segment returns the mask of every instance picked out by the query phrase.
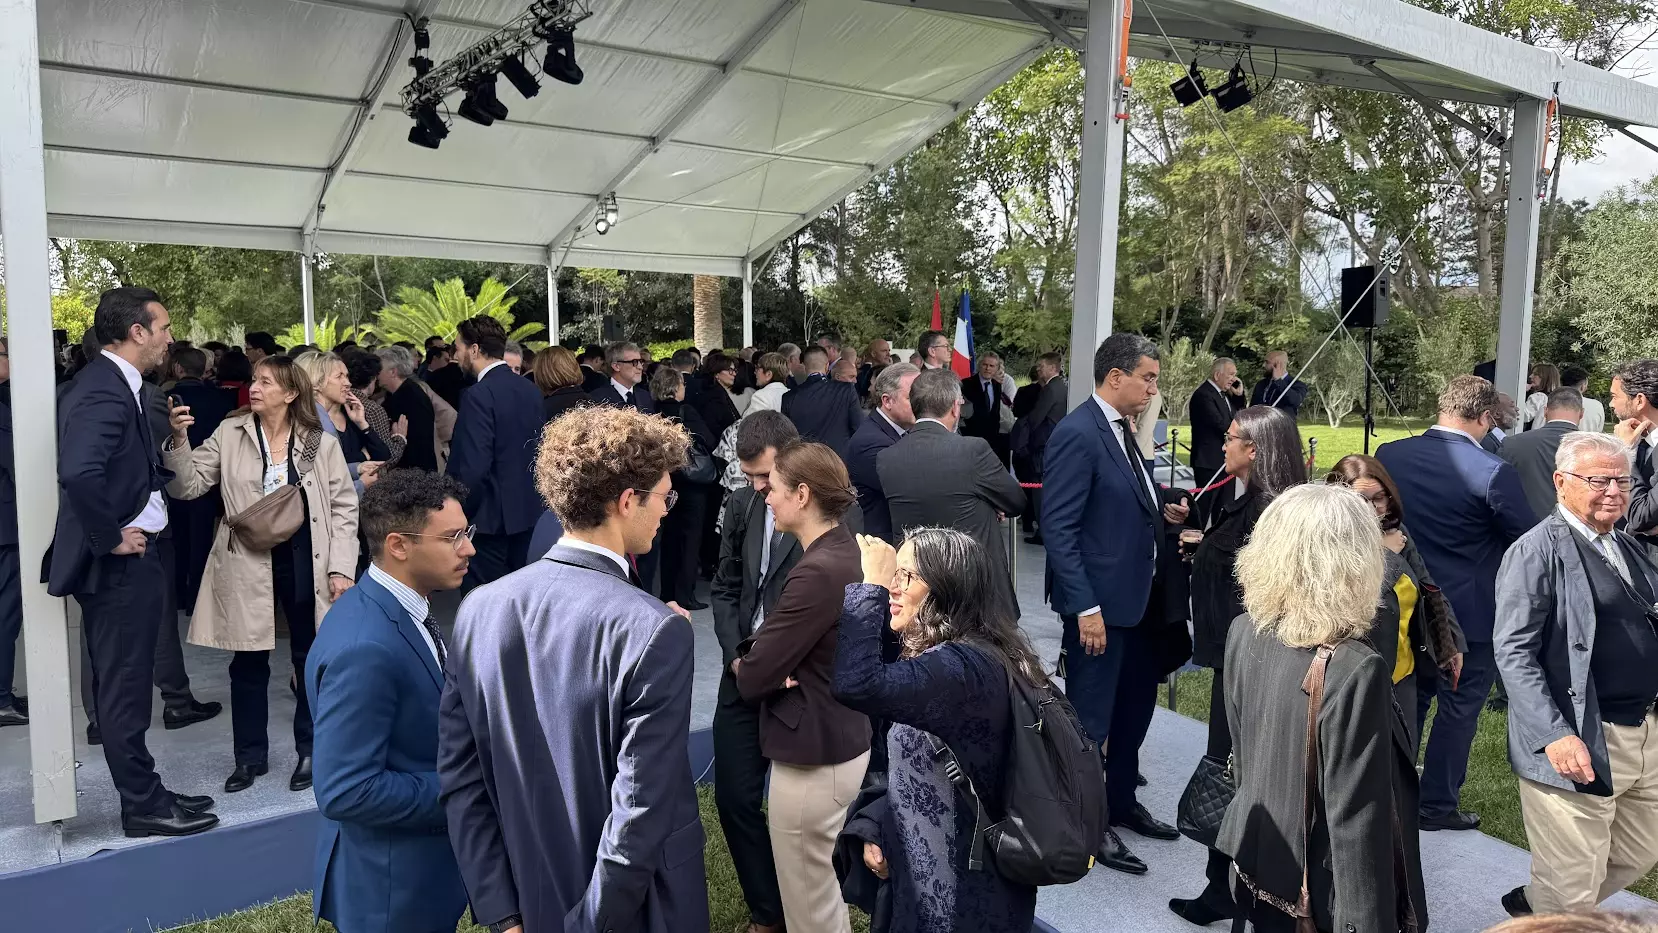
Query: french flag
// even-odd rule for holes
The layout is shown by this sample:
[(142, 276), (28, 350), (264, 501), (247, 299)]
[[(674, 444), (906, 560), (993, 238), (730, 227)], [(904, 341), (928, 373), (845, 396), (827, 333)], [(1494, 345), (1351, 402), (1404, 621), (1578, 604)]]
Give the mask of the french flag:
[(951, 368), (958, 377), (964, 379), (972, 375), (974, 358), (971, 314), (969, 293), (964, 290), (961, 295), (956, 322)]

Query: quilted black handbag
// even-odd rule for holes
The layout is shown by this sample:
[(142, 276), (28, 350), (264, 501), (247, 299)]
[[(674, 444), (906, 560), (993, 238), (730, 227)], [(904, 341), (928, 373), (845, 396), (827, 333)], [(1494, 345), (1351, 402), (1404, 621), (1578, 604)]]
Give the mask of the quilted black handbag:
[(1236, 792), (1236, 785), (1233, 773), (1233, 756), (1229, 754), (1224, 761), (1207, 754), (1201, 759), (1180, 798), (1177, 808), (1177, 828), (1181, 834), (1206, 846), (1214, 847), (1226, 812)]

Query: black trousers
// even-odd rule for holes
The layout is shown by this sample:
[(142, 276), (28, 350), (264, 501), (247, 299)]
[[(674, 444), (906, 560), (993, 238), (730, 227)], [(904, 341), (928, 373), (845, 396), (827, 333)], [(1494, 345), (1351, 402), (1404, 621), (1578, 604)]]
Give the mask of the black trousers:
[(738, 693), (733, 676), (727, 670), (721, 677), (712, 728), (714, 749), (715, 798), (721, 824), (752, 922), (766, 926), (781, 924), (784, 919), (773, 854), (764, 807), (769, 761), (761, 754), (759, 736), (759, 708), (744, 701)]
[[(310, 566), (309, 537), (307, 533), (303, 549), (280, 544), (272, 551), (272, 570), (276, 601), (287, 621), (294, 678), (289, 684), (296, 701), (293, 729), (296, 750), (300, 757), (311, 756), (313, 728), (311, 712), (303, 686), (305, 662), (315, 635), (315, 603)], [(235, 763), (239, 765), (259, 765), (268, 763), (268, 738), (270, 651), (236, 651), (229, 667), (231, 707)]]
[[(158, 536), (150, 540), (148, 553), (158, 555), (166, 583), (162, 594), (163, 606), (159, 619), (153, 654), (153, 683), (160, 691), (164, 707), (175, 710), (188, 707), (194, 700), (182, 653), (182, 641), (175, 598), (176, 541), (172, 536)], [(83, 650), (81, 683), (82, 703), (90, 725), (99, 728), (99, 705), (93, 687), (93, 667), (89, 650)]]
[(217, 518), (221, 508), (220, 492), (215, 488), (206, 495), (194, 500), (168, 500), (169, 526), (173, 531), (174, 548), (176, 553), (175, 567), (172, 577), (178, 609), (186, 614), (193, 614), (196, 600), (208, 558), (212, 548)]
[(0, 545), (0, 709), (12, 706), (14, 702), (13, 691), (17, 642), (22, 630), (21, 594), (18, 544)]
[(151, 683), (154, 671), (158, 631), (162, 623), (170, 587), (156, 539), (151, 539), (149, 549), (142, 555), (99, 557), (94, 573), (98, 582), (96, 592), (74, 594), (82, 610), (84, 631), (90, 659), (91, 689), (97, 709), (101, 710), (102, 750), (120, 799), (123, 816), (149, 815), (170, 808), (173, 796), (163, 787), (145, 740), (152, 713)]
[(694, 601), (698, 576), (705, 506), (713, 486), (684, 483), (675, 485), (679, 498), (674, 508), (666, 514), (661, 526), (660, 543), (662, 554), (660, 566), (660, 583), (656, 593), (664, 602), (673, 601), (683, 604)]
[(1135, 627), (1108, 627), (1104, 653), (1088, 656), (1081, 646), (1076, 615), (1062, 615), (1066, 694), (1075, 707), (1084, 730), (1104, 749), (1108, 812), (1114, 816), (1129, 811), (1136, 803), (1140, 748), (1146, 735), (1156, 706), (1156, 691), (1159, 681), (1145, 622)]
[(478, 586), (492, 582), (525, 566), (528, 562), (527, 553), (534, 529), (514, 534), (490, 534), (476, 533), (472, 542), (476, 552), (470, 560), (468, 570), (461, 587), (463, 594)]

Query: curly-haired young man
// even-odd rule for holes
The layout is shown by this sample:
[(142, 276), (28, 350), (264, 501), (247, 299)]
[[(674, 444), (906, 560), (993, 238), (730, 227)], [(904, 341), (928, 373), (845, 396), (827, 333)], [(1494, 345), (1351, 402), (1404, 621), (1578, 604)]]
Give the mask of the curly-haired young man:
[(657, 932), (708, 929), (702, 834), (687, 747), (694, 645), (691, 624), (631, 582), (626, 555), (646, 552), (674, 499), (669, 474), (685, 464), (689, 438), (676, 424), (629, 408), (597, 406), (570, 411), (545, 427), (535, 466), (537, 488), (563, 524), (564, 536), (536, 564), (471, 593), (460, 608), (440, 711), (439, 775), (452, 843), (477, 921), (499, 931), (560, 928)]

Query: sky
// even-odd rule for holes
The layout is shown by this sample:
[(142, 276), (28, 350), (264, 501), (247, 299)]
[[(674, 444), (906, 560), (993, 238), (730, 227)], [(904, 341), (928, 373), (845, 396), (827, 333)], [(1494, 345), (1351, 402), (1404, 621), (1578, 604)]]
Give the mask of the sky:
[[(1658, 173), (1658, 154), (1615, 132), (1601, 144), (1601, 154), (1594, 160), (1567, 165), (1562, 168), (1561, 197), (1568, 200), (1581, 198), (1592, 202), (1613, 188), (1642, 181)], [(1634, 51), (1614, 72), (1651, 84), (1658, 84), (1658, 50), (1650, 47)], [(1658, 144), (1658, 130), (1647, 128), (1634, 128), (1634, 132)]]

